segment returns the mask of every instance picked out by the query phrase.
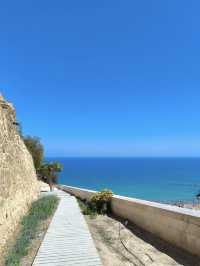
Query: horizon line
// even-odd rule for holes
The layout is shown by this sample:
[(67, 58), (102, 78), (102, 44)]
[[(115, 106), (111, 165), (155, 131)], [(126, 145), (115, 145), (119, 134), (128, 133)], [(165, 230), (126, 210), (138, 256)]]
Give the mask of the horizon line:
[(170, 158), (174, 159), (172, 158), (185, 158), (187, 159), (192, 158), (190, 159), (194, 158), (198, 159), (199, 158), (200, 160), (200, 155), (198, 156), (64, 156), (56, 155), (58, 156), (54, 155), (56, 156), (45, 156), (45, 158), (131, 158), (135, 159), (139, 158), (143, 159), (142, 158), (152, 159), (150, 158), (155, 159), (159, 159), (160, 157), (160, 159)]

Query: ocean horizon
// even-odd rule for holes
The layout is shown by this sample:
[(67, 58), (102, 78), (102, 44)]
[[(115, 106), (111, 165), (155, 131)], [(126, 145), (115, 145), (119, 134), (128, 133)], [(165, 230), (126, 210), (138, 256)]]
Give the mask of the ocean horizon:
[(116, 194), (130, 197), (139, 198), (147, 200), (167, 202), (180, 201), (184, 201), (188, 202), (196, 199), (196, 195), (200, 188), (200, 158), (175, 157), (162, 157), (158, 158), (152, 157), (149, 158), (135, 157), (57, 157), (46, 158), (49, 161), (58, 161), (63, 164), (64, 169), (63, 170), (59, 177), (59, 183), (61, 184), (95, 190), (110, 189)]

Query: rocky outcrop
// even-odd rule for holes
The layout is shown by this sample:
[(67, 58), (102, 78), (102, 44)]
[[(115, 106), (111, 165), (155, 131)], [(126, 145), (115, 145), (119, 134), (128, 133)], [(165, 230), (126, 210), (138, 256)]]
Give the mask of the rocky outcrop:
[(31, 203), (38, 195), (39, 187), (31, 155), (28, 151), (18, 131), (16, 120), (15, 110), (12, 104), (5, 101), (1, 95), (0, 98), (0, 237), (0, 256), (3, 251), (4, 246), (7, 240), (12, 234), (18, 224), (21, 217), (28, 209)]

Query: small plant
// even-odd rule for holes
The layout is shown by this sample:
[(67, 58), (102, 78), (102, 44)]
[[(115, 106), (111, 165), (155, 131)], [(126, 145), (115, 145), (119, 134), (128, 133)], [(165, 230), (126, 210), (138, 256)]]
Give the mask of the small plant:
[(88, 215), (91, 217), (89, 218), (93, 218), (96, 217), (97, 213), (95, 209), (93, 208), (91, 208), (90, 202), (87, 202), (82, 200), (78, 198), (77, 201), (78, 199), (79, 206), (83, 215)]
[(111, 201), (113, 194), (114, 193), (110, 190), (105, 189), (101, 191), (94, 194), (94, 195), (91, 199), (90, 203), (89, 204), (91, 209), (97, 210), (96, 211), (97, 213), (102, 214), (110, 213), (111, 211)]
[(82, 200), (79, 198), (77, 198), (79, 205), (79, 206), (81, 210), (84, 215), (88, 215), (92, 218), (93, 218), (98, 214), (107, 214), (111, 212), (111, 201), (113, 194), (114, 193), (110, 190), (105, 189), (101, 191), (94, 194), (90, 201)]

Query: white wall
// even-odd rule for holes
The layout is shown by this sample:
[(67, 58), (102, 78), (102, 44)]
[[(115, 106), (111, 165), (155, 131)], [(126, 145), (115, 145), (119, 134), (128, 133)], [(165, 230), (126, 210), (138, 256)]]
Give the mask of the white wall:
[[(119, 196), (115, 195), (112, 199), (112, 209), (113, 213), (125, 219), (127, 219), (145, 230), (150, 232), (164, 240), (193, 254), (200, 256), (200, 211), (192, 210), (169, 205), (152, 202), (138, 199)], [(93, 195), (96, 191), (87, 190), (74, 187), (64, 186), (58, 186), (58, 187), (82, 199), (89, 200)]]

